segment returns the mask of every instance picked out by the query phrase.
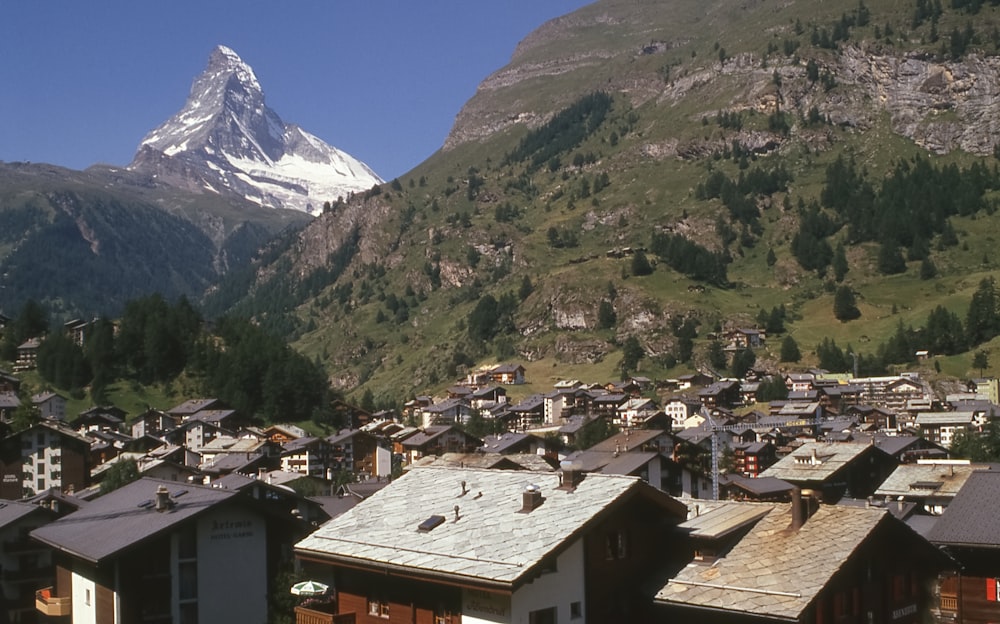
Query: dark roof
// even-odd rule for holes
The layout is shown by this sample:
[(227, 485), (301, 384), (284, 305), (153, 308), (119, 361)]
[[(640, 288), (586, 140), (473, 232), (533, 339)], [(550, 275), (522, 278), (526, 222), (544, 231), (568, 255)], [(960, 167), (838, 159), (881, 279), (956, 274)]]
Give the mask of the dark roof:
[(36, 512), (50, 511), (39, 505), (7, 500), (0, 500), (0, 528), (5, 527)]
[(759, 496), (779, 494), (792, 491), (795, 486), (787, 481), (773, 477), (765, 477), (749, 478), (737, 474), (729, 475), (730, 484), (741, 489)]
[(929, 540), (937, 544), (958, 546), (958, 545), (1000, 548), (1000, 472), (988, 471), (977, 471), (970, 475), (961, 489), (945, 510), (943, 514), (928, 536)]
[[(90, 562), (97, 563), (169, 530), (236, 496), (237, 492), (147, 478), (142, 478), (100, 497), (78, 511), (32, 532), (32, 537), (54, 548)], [(157, 512), (154, 502), (156, 490), (161, 485), (166, 486), (173, 504), (168, 511)]]
[(532, 437), (530, 434), (513, 432), (505, 432), (500, 435), (491, 434), (484, 437), (482, 448), (487, 452), (502, 453), (520, 445), (528, 443)]
[(284, 455), (296, 453), (306, 448), (316, 446), (326, 441), (320, 438), (309, 436), (306, 437), (296, 438), (287, 442), (282, 445)]

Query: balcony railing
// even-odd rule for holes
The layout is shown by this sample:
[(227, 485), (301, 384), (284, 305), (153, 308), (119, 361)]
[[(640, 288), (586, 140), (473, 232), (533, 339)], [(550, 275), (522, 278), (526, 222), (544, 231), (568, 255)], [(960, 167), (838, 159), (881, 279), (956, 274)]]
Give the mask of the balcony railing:
[(36, 591), (35, 596), (36, 610), (47, 616), (62, 616), (71, 615), (72, 611), (72, 603), (70, 597), (57, 597), (52, 595), (53, 591), (53, 587), (49, 587)]
[(951, 611), (953, 612), (958, 610), (958, 600), (957, 596), (950, 596), (942, 595), (941, 598), (940, 608), (944, 611)]
[(355, 624), (356, 620), (355, 613), (335, 614), (320, 610), (302, 606), (295, 606), (296, 624)]

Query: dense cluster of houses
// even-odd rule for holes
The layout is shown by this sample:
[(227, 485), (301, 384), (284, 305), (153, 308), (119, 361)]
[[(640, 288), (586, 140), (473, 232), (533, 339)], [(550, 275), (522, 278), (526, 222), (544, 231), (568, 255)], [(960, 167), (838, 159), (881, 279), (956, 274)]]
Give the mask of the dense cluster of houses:
[[(960, 430), (973, 435), (995, 416), (998, 400), (997, 379), (976, 380), (965, 393), (938, 399), (916, 374), (863, 379), (811, 370), (784, 375), (788, 398), (754, 410), (761, 374), (735, 381), (698, 373), (656, 382), (640, 377), (598, 385), (569, 379), (518, 401), (508, 401), (508, 388), (528, 382), (523, 365), (507, 364), (474, 372), (439, 397), (417, 396), (399, 414), (353, 411), (351, 428), (316, 437), (291, 424), (261, 427), (215, 398), (188, 400), (168, 410), (131, 415), (108, 405), (70, 416), (64, 398), (50, 391), (30, 398), (42, 419), (26, 428), (10, 431), (9, 420), (20, 405), (18, 376), (0, 372), (0, 586), (4, 621), (144, 622), (263, 621), (291, 579), (314, 579), (328, 589), (294, 607), (299, 624), (401, 621), (434, 624), (624, 622), (991, 622), (1000, 618), (1000, 466), (950, 459), (949, 445)], [(103, 487), (133, 463), (140, 477), (109, 492)]]

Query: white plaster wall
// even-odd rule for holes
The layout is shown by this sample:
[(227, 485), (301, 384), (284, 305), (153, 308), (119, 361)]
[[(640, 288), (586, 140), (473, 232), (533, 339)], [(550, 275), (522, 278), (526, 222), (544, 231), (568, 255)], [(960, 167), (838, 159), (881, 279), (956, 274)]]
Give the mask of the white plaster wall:
[(262, 516), (241, 509), (225, 508), (210, 513), (198, 521), (198, 541), (197, 545), (199, 622), (239, 622), (243, 624), (264, 624), (267, 618), (266, 537), (266, 524)]
[[(73, 572), (71, 593), (72, 603), (72, 618), (73, 624), (96, 624), (96, 585), (93, 581)], [(88, 605), (86, 600), (88, 590), (90, 595), (90, 604)]]
[[(517, 590), (511, 598), (511, 624), (528, 624), (528, 616), (531, 611), (552, 607), (557, 607), (557, 623), (562, 624), (578, 624), (586, 621), (584, 585), (584, 552), (582, 539), (578, 539), (557, 559), (557, 572), (545, 574)], [(571, 602), (580, 602), (583, 610), (583, 617), (576, 620), (570, 620), (570, 606)]]

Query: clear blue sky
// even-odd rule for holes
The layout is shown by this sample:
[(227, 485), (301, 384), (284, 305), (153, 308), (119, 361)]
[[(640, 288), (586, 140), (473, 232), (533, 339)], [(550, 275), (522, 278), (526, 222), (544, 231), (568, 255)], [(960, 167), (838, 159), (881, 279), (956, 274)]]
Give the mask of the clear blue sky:
[(286, 122), (294, 123), (369, 164), (382, 178), (391, 179), (419, 164), (441, 146), (459, 109), (488, 74), (506, 64), (517, 43), (545, 21), (588, 4), (593, 0), (429, 0), (425, 2), (378, 0), (306, 0), (283, 3), (256, 0), (63, 2), (55, 0), (4, 2), (0, 38), (0, 160), (43, 162), (79, 169), (98, 163), (128, 165), (142, 137), (182, 107), (194, 78), (204, 69), (211, 50), (220, 43), (233, 48), (256, 72), (269, 104)]

